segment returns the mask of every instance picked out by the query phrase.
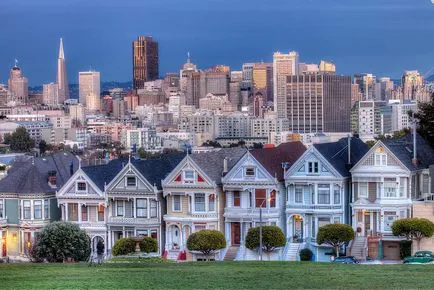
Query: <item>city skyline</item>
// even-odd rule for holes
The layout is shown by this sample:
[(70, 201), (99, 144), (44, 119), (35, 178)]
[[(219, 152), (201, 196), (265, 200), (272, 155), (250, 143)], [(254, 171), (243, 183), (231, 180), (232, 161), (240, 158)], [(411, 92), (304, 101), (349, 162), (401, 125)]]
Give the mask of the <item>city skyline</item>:
[[(57, 45), (59, 38), (63, 36), (70, 83), (77, 83), (77, 73), (92, 67), (101, 72), (103, 81), (130, 81), (132, 68), (131, 61), (131, 42), (139, 35), (152, 35), (160, 46), (160, 77), (169, 72), (177, 72), (185, 61), (187, 51), (191, 52), (193, 62), (201, 68), (206, 68), (216, 64), (225, 64), (236, 70), (241, 68), (242, 63), (266, 61), (271, 62), (274, 51), (285, 53), (291, 50), (298, 51), (301, 61), (318, 63), (322, 59), (335, 62), (339, 74), (353, 75), (358, 72), (374, 73), (377, 77), (389, 76), (397, 80), (405, 70), (417, 69), (424, 75), (432, 66), (429, 60), (434, 56), (430, 50), (433, 40), (426, 36), (434, 29), (434, 21), (431, 16), (433, 5), (428, 1), (379, 0), (348, 5), (342, 0), (320, 1), (276, 1), (273, 5), (257, 2), (245, 7), (246, 1), (235, 1), (222, 6), (223, 0), (210, 1), (205, 4), (195, 0), (186, 1), (182, 4), (168, 5), (174, 1), (159, 1), (155, 3), (140, 3), (136, 1), (127, 1), (122, 10), (111, 1), (104, 2), (98, 1), (87, 4), (81, 1), (69, 0), (59, 3), (48, 0), (39, 1), (35, 4), (25, 0), (26, 5), (17, 7), (9, 0), (0, 3), (0, 15), (13, 27), (0, 36), (3, 42), (10, 44), (0, 49), (0, 63), (5, 64), (0, 71), (0, 83), (5, 83), (15, 58), (20, 61), (19, 65), (31, 86), (55, 81)], [(42, 19), (49, 15), (52, 22), (65, 17), (65, 21), (55, 26), (43, 21), (30, 25), (29, 21), (35, 18)], [(151, 11), (146, 18), (135, 19), (134, 15), (144, 10)], [(223, 13), (225, 21), (208, 21)], [(73, 23), (71, 16), (66, 17), (64, 13), (69, 13), (75, 18), (84, 20)], [(32, 50), (21, 42), (30, 40), (33, 44)], [(112, 24), (108, 21), (116, 12), (117, 22)], [(238, 17), (241, 8), (249, 17)], [(160, 25), (163, 14), (166, 23)], [(193, 26), (190, 20), (191, 16), (196, 21)], [(395, 21), (404, 17), (408, 21)], [(89, 20), (89, 14), (95, 16)]]

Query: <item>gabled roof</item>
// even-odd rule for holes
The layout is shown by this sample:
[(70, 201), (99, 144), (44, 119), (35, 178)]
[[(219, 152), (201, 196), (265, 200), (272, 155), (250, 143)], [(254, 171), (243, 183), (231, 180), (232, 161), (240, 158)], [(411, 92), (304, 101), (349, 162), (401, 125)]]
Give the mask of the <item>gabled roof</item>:
[(410, 171), (413, 171), (426, 168), (434, 164), (434, 149), (418, 134), (416, 134), (416, 151), (418, 163), (416, 166), (412, 163), (413, 155), (413, 135), (410, 133), (400, 138), (394, 139), (388, 139), (382, 140), (383, 144), (407, 167)]
[(272, 148), (253, 149), (250, 152), (264, 167), (273, 177), (276, 176), (279, 181), (284, 181), (284, 170), (282, 166), (283, 161), (288, 163), (286, 167), (287, 168), (291, 167), (304, 152), (306, 151), (306, 147), (299, 141), (295, 142), (283, 143), (276, 147)]
[[(348, 171), (352, 168), (348, 164), (348, 138), (343, 138), (336, 142), (316, 144), (313, 145), (327, 160), (343, 177), (350, 177), (350, 172)], [(369, 150), (368, 146), (360, 139), (355, 137), (351, 137), (350, 146), (350, 151), (351, 165), (356, 164)]]
[[(72, 162), (74, 173), (78, 168), (78, 160), (73, 154), (65, 152), (58, 152), (51, 155), (42, 157), (34, 158), (27, 156), (17, 158), (13, 164), (11, 169), (6, 177), (0, 181), (0, 192), (5, 193), (32, 194), (31, 193), (39, 194), (46, 193), (55, 193), (57, 189), (61, 188), (71, 176), (70, 167)], [(56, 189), (48, 185), (48, 171), (56, 171)]]
[(228, 173), (232, 168), (238, 161), (247, 151), (245, 148), (240, 148), (223, 148), (217, 151), (194, 154), (188, 155), (201, 169), (211, 180), (215, 181), (216, 184), (220, 184), (223, 171), (224, 158), (227, 158), (228, 162)]
[[(170, 155), (164, 156), (158, 159), (148, 159), (144, 160), (140, 159), (132, 159), (131, 161), (132, 165), (136, 168), (151, 185), (155, 185), (161, 190), (161, 181), (169, 172), (175, 168), (178, 163), (182, 160), (185, 155), (183, 154)], [(124, 159), (115, 159), (106, 164), (101, 165), (82, 167), (82, 169), (91, 180), (104, 192), (104, 185), (109, 184), (124, 167), (124, 166), (128, 164), (128, 160)]]

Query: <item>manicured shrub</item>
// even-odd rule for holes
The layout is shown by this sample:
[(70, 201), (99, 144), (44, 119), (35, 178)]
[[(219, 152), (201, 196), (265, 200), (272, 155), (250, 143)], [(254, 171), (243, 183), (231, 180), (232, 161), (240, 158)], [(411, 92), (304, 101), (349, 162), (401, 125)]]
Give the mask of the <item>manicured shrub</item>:
[(190, 235), (187, 241), (187, 248), (191, 251), (198, 251), (202, 253), (207, 256), (216, 252), (217, 251), (226, 247), (226, 241), (223, 233), (217, 230), (201, 230), (201, 231), (193, 233)]
[[(262, 241), (263, 251), (271, 252), (278, 248), (285, 246), (286, 242), (285, 237), (282, 231), (279, 227), (275, 226), (262, 226)], [(259, 226), (254, 228), (250, 228), (247, 234), (245, 243), (247, 248), (252, 250), (260, 248)]]
[(303, 248), (305, 249), (300, 250), (299, 254), (301, 262), (302, 261), (312, 261), (313, 256), (313, 252), (309, 249), (307, 248)]
[(33, 249), (31, 249), (31, 255), (35, 261), (46, 260), (50, 262), (77, 261), (86, 261), (91, 253), (90, 243), (90, 239), (84, 230), (81, 230), (78, 225), (70, 223), (60, 222), (53, 222), (42, 229), (39, 239), (36, 241)]
[(135, 250), (136, 242), (129, 238), (122, 238), (118, 240), (117, 240), (113, 247), (112, 248), (112, 254), (113, 256), (126, 255), (135, 252)]
[(143, 241), (141, 242), (140, 243), (140, 249), (142, 252), (149, 253), (154, 252), (158, 252), (158, 244), (157, 240), (151, 237), (145, 237)]
[(402, 241), (400, 241), (400, 258), (403, 259), (407, 257), (411, 256), (411, 249), (412, 241), (404, 240)]
[(393, 235), (398, 236), (404, 237), (408, 240), (413, 240), (417, 242), (418, 251), (420, 248), (420, 241), (424, 238), (428, 238), (434, 235), (434, 223), (427, 219), (423, 218), (406, 218), (404, 219), (399, 219), (394, 222), (392, 226), (392, 231)]
[(354, 233), (352, 227), (348, 225), (344, 224), (329, 224), (323, 226), (318, 229), (317, 240), (318, 244), (327, 244), (331, 246), (335, 249), (338, 257), (339, 255), (339, 248), (354, 238)]

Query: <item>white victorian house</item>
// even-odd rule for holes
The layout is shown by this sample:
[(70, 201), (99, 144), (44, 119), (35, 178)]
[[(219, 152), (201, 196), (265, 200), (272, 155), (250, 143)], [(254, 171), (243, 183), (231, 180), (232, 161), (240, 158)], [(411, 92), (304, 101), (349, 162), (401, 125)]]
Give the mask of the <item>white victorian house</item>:
[[(285, 197), (285, 191), (283, 182), (283, 170), (282, 163), (291, 164), (304, 152), (305, 148), (302, 144), (298, 142), (282, 144), (275, 148), (257, 149), (248, 151), (222, 179), (223, 188), (226, 198), (224, 211), (225, 225), (225, 233), (227, 244), (231, 247), (226, 255), (226, 259), (247, 260), (255, 260), (259, 258), (257, 253), (245, 248), (245, 241), (249, 228), (258, 226), (262, 220), (262, 225), (275, 225), (280, 227), (284, 231), (284, 221), (282, 213)], [(280, 252), (275, 252), (268, 258), (276, 260), (280, 259)]]
[(299, 250), (306, 247), (313, 251), (315, 260), (320, 261), (330, 261), (331, 248), (316, 244), (316, 235), (320, 227), (332, 223), (348, 223), (347, 217), (349, 198), (350, 176), (349, 169), (352, 163), (358, 161), (369, 148), (359, 138), (345, 138), (331, 143), (313, 144), (285, 173), (286, 195), (286, 216), (287, 238), (288, 242), (286, 251), (284, 255), (284, 260), (297, 260)]

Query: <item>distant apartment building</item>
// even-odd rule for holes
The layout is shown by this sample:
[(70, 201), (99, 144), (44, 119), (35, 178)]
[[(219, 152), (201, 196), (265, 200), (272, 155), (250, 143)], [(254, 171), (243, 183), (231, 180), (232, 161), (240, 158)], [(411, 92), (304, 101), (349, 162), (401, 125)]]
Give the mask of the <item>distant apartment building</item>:
[(227, 94), (215, 94), (209, 93), (204, 97), (199, 100), (199, 108), (204, 110), (208, 110), (218, 112), (233, 112), (237, 110), (237, 106), (234, 105), (230, 102)]
[(332, 73), (336, 73), (336, 67), (334, 63), (327, 61), (321, 60), (321, 61), (319, 65), (319, 71), (322, 72)]
[(162, 145), (161, 138), (157, 136), (155, 128), (137, 128), (139, 129), (124, 130), (121, 134), (121, 143), (125, 146), (126, 150), (130, 151), (137, 150), (140, 148), (144, 148), (144, 150), (149, 151), (162, 151)]
[(59, 93), (58, 84), (56, 83), (51, 83), (47, 84), (44, 84), (43, 87), (43, 95), (42, 100), (43, 104), (48, 105), (56, 106), (62, 104), (60, 103), (59, 102)]
[(100, 91), (100, 73), (95, 71), (88, 71), (84, 72), (79, 72), (79, 99), (80, 103), (84, 105), (88, 111), (97, 111), (101, 110)]
[(252, 76), (253, 90), (253, 94), (259, 92), (263, 95), (265, 103), (269, 101), (272, 102), (273, 100), (273, 63), (255, 63), (253, 66)]
[(352, 110), (352, 131), (357, 133), (363, 138), (372, 138), (378, 135), (388, 134), (392, 132), (392, 107), (385, 102), (381, 101), (374, 101), (361, 101), (356, 103)]
[(418, 106), (416, 102), (407, 101), (402, 104), (398, 103), (399, 104), (393, 104), (391, 105), (392, 109), (392, 122), (391, 127), (393, 132), (395, 131), (399, 131), (403, 129), (410, 128), (412, 125), (410, 113), (411, 112), (415, 113), (418, 109)]
[(158, 79), (159, 75), (159, 62), (158, 43), (150, 36), (140, 36), (132, 43), (133, 61), (133, 87), (135, 90), (144, 88), (144, 82), (150, 81)]
[(365, 101), (370, 100), (374, 100), (375, 98), (375, 94), (376, 76), (373, 75), (368, 73), (360, 73), (354, 75), (354, 83), (358, 84), (359, 86), (359, 90), (362, 96), (361, 100)]

